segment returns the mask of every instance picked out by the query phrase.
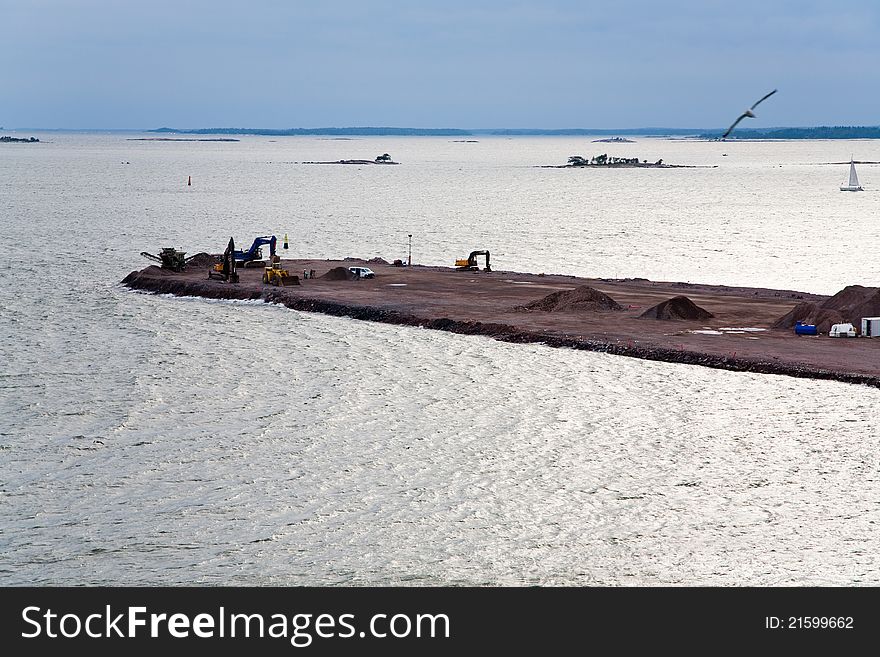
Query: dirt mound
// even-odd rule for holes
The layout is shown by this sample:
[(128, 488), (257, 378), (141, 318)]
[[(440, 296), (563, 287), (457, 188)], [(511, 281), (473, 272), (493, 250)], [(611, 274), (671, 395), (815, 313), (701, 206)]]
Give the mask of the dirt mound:
[(210, 268), (212, 265), (221, 261), (221, 256), (209, 254), (210, 253), (201, 252), (186, 260), (187, 267), (198, 268)]
[(375, 264), (386, 265), (390, 264), (389, 262), (384, 259), (380, 257), (374, 257), (367, 261), (369, 265), (370, 264)]
[(844, 316), (839, 310), (828, 309), (822, 308), (819, 304), (808, 302), (798, 304), (788, 313), (775, 322), (772, 328), (792, 329), (798, 321), (805, 324), (815, 324), (819, 332), (828, 332), (832, 324), (844, 322)]
[(861, 305), (871, 297), (876, 295), (880, 288), (872, 287), (866, 287), (858, 285), (852, 285), (846, 287), (830, 298), (820, 304), (821, 308), (826, 309), (843, 311), (855, 306)]
[(869, 295), (860, 303), (852, 307), (849, 311), (850, 316), (852, 317), (851, 321), (855, 324), (856, 319), (860, 320), (863, 317), (873, 317), (880, 316), (880, 290), (874, 289), (873, 294)]
[(581, 286), (572, 290), (561, 291), (552, 293), (543, 298), (520, 307), (520, 309), (550, 312), (563, 312), (567, 311), (582, 312), (594, 312), (623, 310), (622, 306), (609, 296), (598, 290), (589, 286)]
[(339, 266), (341, 267), (335, 267), (319, 277), (321, 279), (334, 281), (349, 280), (354, 280), (355, 276), (347, 268)]
[(798, 321), (807, 324), (815, 324), (819, 332), (828, 332), (833, 324), (849, 322), (859, 326), (861, 317), (880, 316), (880, 288), (852, 285), (845, 288), (833, 296), (819, 304), (815, 303), (801, 303), (776, 321), (773, 328), (792, 329)]
[(704, 320), (714, 317), (711, 313), (698, 306), (686, 296), (677, 296), (660, 303), (647, 310), (638, 317), (640, 318), (666, 320)]

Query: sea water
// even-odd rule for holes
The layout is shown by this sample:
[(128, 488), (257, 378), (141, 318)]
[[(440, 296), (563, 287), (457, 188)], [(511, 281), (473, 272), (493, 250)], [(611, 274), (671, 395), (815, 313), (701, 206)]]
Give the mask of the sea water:
[[(4, 144), (0, 150), (0, 217), (6, 249), (0, 276), (0, 584), (510, 585), (877, 584), (880, 427), (876, 417), (880, 391), (855, 385), (712, 370), (301, 313), (259, 302), (223, 302), (134, 293), (117, 282), (149, 262), (138, 254), (172, 246), (190, 253), (222, 251), (231, 235), (243, 247), (259, 234), (290, 235), (289, 257), (406, 259), (411, 238), (414, 263), (450, 266), (473, 250), (489, 249), (494, 269), (762, 286), (831, 294), (849, 283), (878, 284), (880, 166), (859, 166), (864, 193), (840, 193), (850, 160), (880, 160), (880, 143), (870, 141), (718, 142), (639, 138), (632, 144), (593, 143), (589, 138), (402, 138), (243, 137), (237, 142), (134, 141), (130, 138), (156, 135), (47, 133), (39, 144)], [(539, 168), (601, 153), (702, 168), (605, 170)], [(400, 165), (306, 165), (299, 162), (373, 158), (387, 151)]]

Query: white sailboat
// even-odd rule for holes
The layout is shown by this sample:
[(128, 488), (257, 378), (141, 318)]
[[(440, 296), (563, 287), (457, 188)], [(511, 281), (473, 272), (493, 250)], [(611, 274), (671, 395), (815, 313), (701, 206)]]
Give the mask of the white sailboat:
[(858, 179), (852, 156), (851, 157), (849, 176), (847, 184), (839, 186), (841, 191), (863, 191)]

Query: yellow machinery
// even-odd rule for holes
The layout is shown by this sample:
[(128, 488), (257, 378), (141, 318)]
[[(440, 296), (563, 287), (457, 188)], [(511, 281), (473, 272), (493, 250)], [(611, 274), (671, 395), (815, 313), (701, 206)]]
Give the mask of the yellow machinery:
[(239, 283), (239, 276), (236, 270), (234, 255), (234, 239), (231, 237), (221, 262), (214, 265), (208, 272), (208, 279), (217, 279), (232, 283)]
[(299, 276), (291, 275), (288, 270), (282, 268), (279, 256), (272, 256), (270, 266), (266, 266), (263, 274), (262, 281), (265, 284), (271, 284), (276, 286), (299, 285)]
[(490, 261), (490, 252), (485, 250), (483, 251), (475, 251), (471, 252), (467, 259), (456, 259), (455, 264), (459, 271), (478, 271), (479, 269), (477, 261), (477, 256), (485, 256), (485, 272), (491, 272)]

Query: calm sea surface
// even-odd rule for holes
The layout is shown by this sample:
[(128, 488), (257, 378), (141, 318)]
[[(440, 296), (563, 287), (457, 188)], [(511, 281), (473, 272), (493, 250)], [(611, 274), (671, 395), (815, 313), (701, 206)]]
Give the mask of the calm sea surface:
[[(129, 584), (346, 585), (354, 584), (649, 585), (880, 584), (880, 419), (880, 390), (835, 383), (726, 372), (305, 314), (262, 304), (153, 296), (124, 290), (117, 281), (148, 264), (138, 253), (173, 246), (188, 252), (221, 251), (231, 235), (245, 247), (258, 234), (290, 235), (289, 257), (405, 257), (411, 232), (414, 263), (446, 265), (476, 249), (490, 249), (495, 269), (778, 287), (824, 293), (880, 279), (880, 166), (860, 166), (864, 194), (838, 192), (849, 167), (821, 163), (880, 159), (879, 142), (718, 143), (641, 139), (634, 144), (593, 144), (586, 138), (484, 138), (465, 144), (446, 138), (246, 138), (234, 143), (129, 141), (126, 135), (39, 134), (44, 144), (0, 144), (0, 225), (7, 253), (0, 271), (0, 585)], [(535, 168), (600, 153), (716, 168), (601, 171)], [(373, 158), (388, 151), (400, 166), (316, 166), (300, 161)]]

